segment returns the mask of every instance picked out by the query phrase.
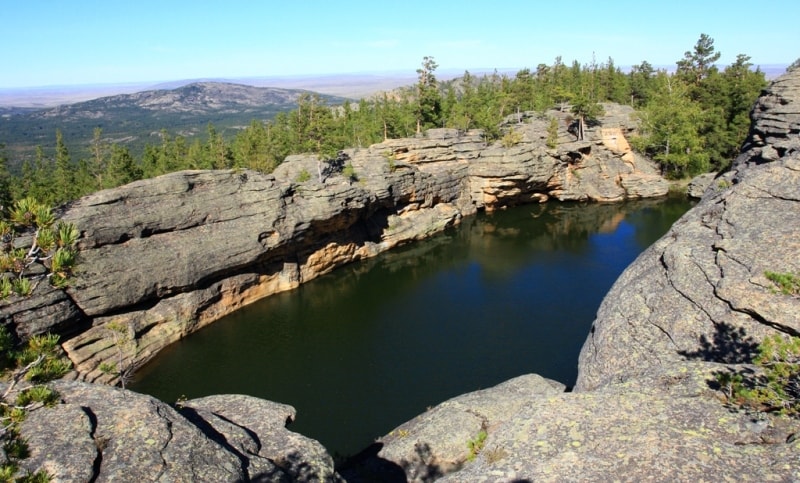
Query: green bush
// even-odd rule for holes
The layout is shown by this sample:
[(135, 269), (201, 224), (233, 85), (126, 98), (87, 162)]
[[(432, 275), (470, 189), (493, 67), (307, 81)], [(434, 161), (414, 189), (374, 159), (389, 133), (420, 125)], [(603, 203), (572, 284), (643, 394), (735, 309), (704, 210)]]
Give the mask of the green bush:
[[(0, 298), (6, 298), (13, 294), (23, 297), (31, 294), (43, 279), (47, 279), (54, 286), (62, 288), (66, 286), (77, 262), (77, 251), (75, 247), (80, 233), (75, 225), (61, 221), (57, 223), (50, 207), (39, 203), (32, 198), (24, 198), (15, 202), (9, 212), (8, 220), (0, 220), (0, 236), (2, 240), (0, 247), (0, 272), (6, 272), (0, 278)], [(30, 242), (20, 246), (18, 238), (22, 235), (30, 235)], [(39, 270), (31, 270), (35, 266), (39, 266)]]
[(301, 183), (303, 183), (310, 180), (311, 179), (311, 175), (309, 171), (307, 169), (303, 168), (297, 176), (296, 178), (296, 182)]
[(729, 371), (716, 374), (716, 379), (724, 393), (728, 403), (733, 406), (759, 412), (772, 412), (795, 417), (800, 416), (800, 337), (788, 337), (777, 334), (766, 339), (758, 346), (758, 355), (753, 362), (762, 369), (761, 374), (743, 371)]
[[(28, 446), (19, 434), (19, 425), (30, 411), (56, 404), (59, 399), (58, 394), (44, 383), (64, 376), (70, 369), (72, 364), (62, 355), (59, 343), (59, 337), (55, 335), (40, 335), (31, 337), (25, 346), (20, 349), (14, 348), (13, 339), (6, 326), (0, 324), (0, 357), (5, 369), (3, 377), (8, 381), (4, 392), (0, 397), (0, 443), (6, 455), (5, 461), (0, 462), (0, 481), (17, 482), (43, 482), (50, 481), (50, 476), (43, 470), (32, 473), (20, 474), (19, 461), (28, 457)], [(13, 400), (9, 400), (12, 394), (16, 394)]]
[(347, 180), (352, 181), (358, 181), (358, 176), (355, 169), (351, 163), (347, 163), (342, 170), (342, 174)]
[(485, 445), (485, 441), (488, 435), (487, 430), (481, 430), (474, 439), (468, 441), (467, 445), (469, 449), (469, 453), (467, 457), (467, 461), (473, 461), (481, 451)]
[(502, 146), (506, 148), (510, 148), (522, 142), (523, 136), (522, 134), (512, 128), (502, 137), (501, 142)]
[(547, 133), (546, 146), (551, 149), (556, 149), (558, 142), (558, 120), (554, 117), (550, 117)]

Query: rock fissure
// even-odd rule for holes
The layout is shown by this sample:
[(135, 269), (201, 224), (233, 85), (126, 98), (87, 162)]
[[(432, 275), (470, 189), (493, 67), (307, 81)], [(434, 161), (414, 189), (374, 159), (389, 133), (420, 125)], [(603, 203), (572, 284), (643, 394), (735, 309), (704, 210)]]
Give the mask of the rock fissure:
[(97, 417), (89, 406), (81, 406), (80, 408), (88, 418), (90, 425), (89, 437), (94, 441), (97, 451), (94, 459), (92, 462), (92, 473), (88, 483), (94, 483), (100, 477), (101, 473), (103, 458), (103, 454), (107, 441), (98, 438), (97, 433)]
[(631, 330), (629, 335), (632, 340), (637, 348), (640, 349), (639, 353), (642, 354), (645, 359), (655, 360), (658, 365), (662, 364), (662, 361), (656, 352), (649, 353), (646, 351), (648, 344), (646, 343), (639, 337), (637, 324), (635, 320), (631, 319), (626, 319), (627, 325)]
[[(661, 266), (667, 270), (664, 273), (666, 283), (670, 286), (672, 290), (689, 303), (693, 307), (704, 314), (710, 320), (714, 320), (714, 316), (706, 307), (706, 305), (699, 301), (694, 299), (685, 289), (682, 289), (676, 284), (671, 275), (672, 271), (664, 258), (663, 252), (661, 258)], [(695, 261), (691, 261), (691, 262), (703, 276), (705, 280), (714, 292), (714, 283), (700, 265)], [(638, 323), (633, 324), (638, 326)]]
[[(163, 408), (159, 405), (153, 405), (154, 414), (163, 421), (166, 437), (163, 443), (158, 450), (157, 453), (161, 460), (163, 466), (159, 476), (165, 472), (168, 466), (168, 462), (164, 455), (174, 438), (173, 429), (173, 424), (171, 418), (164, 414)], [(160, 478), (156, 478), (157, 481)]]
[(650, 324), (654, 326), (669, 339), (670, 343), (674, 346), (676, 350), (679, 350), (680, 348), (673, 338), (671, 334), (663, 327), (657, 323), (653, 321), (649, 321)]

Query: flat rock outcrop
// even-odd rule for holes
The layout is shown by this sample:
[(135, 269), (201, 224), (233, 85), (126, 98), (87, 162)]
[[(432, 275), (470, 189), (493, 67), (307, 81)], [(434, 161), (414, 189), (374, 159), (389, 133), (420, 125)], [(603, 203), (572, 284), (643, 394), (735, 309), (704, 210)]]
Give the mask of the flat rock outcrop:
[(564, 392), (564, 385), (535, 374), (529, 374), (512, 379), (494, 387), (455, 397), (440, 404), (414, 419), (396, 428), (354, 459), (350, 465), (341, 471), (348, 482), (395, 481), (430, 481), (461, 469), (479, 454), (479, 450), (470, 450), (469, 441), (477, 443), (490, 432), (503, 425), (533, 398), (558, 395)]
[(52, 384), (62, 401), (54, 407), (31, 411), (21, 426), (20, 434), (28, 443), (31, 455), (21, 462), (23, 470), (35, 471), (44, 470), (56, 481), (196, 481), (219, 482), (252, 481), (339, 481), (332, 459), (318, 442), (287, 430), (285, 425), (295, 418), (293, 407), (240, 395), (215, 396), (185, 402), (176, 409), (153, 398), (111, 387), (74, 381), (63, 381)]
[(715, 370), (714, 365), (698, 362), (683, 367), (651, 372), (648, 376), (622, 383), (610, 384), (593, 392), (571, 393), (532, 398), (498, 427), (491, 428), (475, 460), (456, 472), (445, 475), (440, 481), (500, 482), (527, 481), (537, 482), (676, 481), (792, 481), (800, 477), (800, 467), (797, 460), (800, 442), (787, 443), (800, 428), (797, 420), (754, 420), (752, 415), (732, 412), (722, 404), (708, 384)]

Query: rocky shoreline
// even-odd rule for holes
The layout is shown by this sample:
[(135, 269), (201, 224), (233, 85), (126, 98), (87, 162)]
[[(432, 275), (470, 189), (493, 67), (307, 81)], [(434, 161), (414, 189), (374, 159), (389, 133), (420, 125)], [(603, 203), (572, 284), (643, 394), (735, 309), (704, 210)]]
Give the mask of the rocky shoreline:
[[(431, 130), (416, 138), (392, 140), (366, 148), (345, 150), (335, 162), (322, 162), (314, 156), (291, 156), (270, 175), (247, 171), (187, 171), (175, 173), (96, 193), (74, 202), (64, 210), (63, 219), (80, 227), (80, 266), (74, 281), (66, 291), (41, 286), (30, 299), (0, 305), (0, 318), (22, 338), (47, 331), (60, 334), (79, 380), (108, 382), (112, 376), (98, 369), (105, 361), (137, 367), (169, 344), (259, 298), (294, 288), (343, 264), (377, 255), (396, 246), (427, 237), (459, 222), (462, 217), (517, 204), (558, 200), (612, 201), (665, 195), (669, 187), (650, 161), (633, 154), (624, 137), (635, 129), (629, 107), (608, 105), (602, 124), (587, 133), (587, 141), (575, 142), (562, 121), (558, 147), (545, 148), (547, 117), (531, 114), (525, 123), (514, 122), (506, 127), (519, 135), (515, 146), (486, 145), (481, 131)], [(131, 343), (120, 362), (107, 327), (109, 323), (125, 327)], [(344, 163), (351, 165), (354, 176), (342, 175)]]
[[(521, 376), (489, 389), (456, 397), (399, 426), (338, 471), (319, 443), (286, 430), (285, 423), (295, 417), (290, 407), (242, 396), (216, 396), (169, 406), (150, 397), (78, 381), (57, 382), (64, 403), (51, 410), (35, 411), (21, 429), (32, 450), (25, 467), (47, 469), (57, 481), (127, 479), (179, 481), (642, 481), (733, 480), (788, 481), (800, 479), (800, 422), (794, 419), (734, 411), (723, 404), (712, 382), (716, 372), (752, 368), (752, 347), (770, 333), (800, 334), (800, 298), (774, 292), (763, 274), (765, 270), (800, 273), (800, 71), (777, 79), (755, 105), (750, 136), (732, 170), (709, 185), (701, 201), (625, 271), (604, 300), (581, 354), (575, 391), (535, 375)], [(478, 134), (435, 130), (401, 145), (394, 141), (347, 153), (360, 181), (333, 176), (323, 183), (295, 183), (303, 169), (315, 176), (318, 162), (311, 158), (290, 159), (274, 176), (229, 172), (179, 173), (86, 197), (64, 213), (83, 230), (84, 272), (67, 293), (32, 299), (24, 311), (3, 307), (3, 316), (21, 335), (56, 330), (70, 337), (64, 345), (83, 380), (101, 379), (95, 368), (110, 352), (103, 325), (113, 320), (128, 324), (141, 358), (225, 312), (273, 290), (288, 289), (327, 270), (439, 230), (478, 210), (551, 198), (607, 201), (654, 194), (667, 184), (620, 148), (622, 127), (598, 129), (587, 144), (564, 140), (555, 151), (525, 128), (518, 124), (524, 142), (509, 148), (482, 146)], [(195, 210), (201, 198), (213, 210)]]

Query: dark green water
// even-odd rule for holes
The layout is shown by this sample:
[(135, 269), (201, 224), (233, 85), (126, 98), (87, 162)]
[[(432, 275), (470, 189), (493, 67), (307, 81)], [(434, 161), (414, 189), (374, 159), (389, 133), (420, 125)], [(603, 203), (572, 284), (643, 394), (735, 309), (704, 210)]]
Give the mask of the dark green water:
[(609, 205), (548, 203), (466, 218), (461, 225), (437, 237), (361, 262), (348, 265), (290, 292), (272, 296), (253, 304), (171, 346), (138, 373), (133, 389), (173, 403), (181, 396), (192, 398), (221, 393), (241, 393), (293, 405), (299, 414), (291, 429), (321, 441), (333, 454), (352, 455), (404, 421), (455, 395), (492, 386), (517, 375), (534, 372), (571, 385), (577, 376), (577, 358), (600, 303), (619, 274), (691, 206), (683, 198)]

